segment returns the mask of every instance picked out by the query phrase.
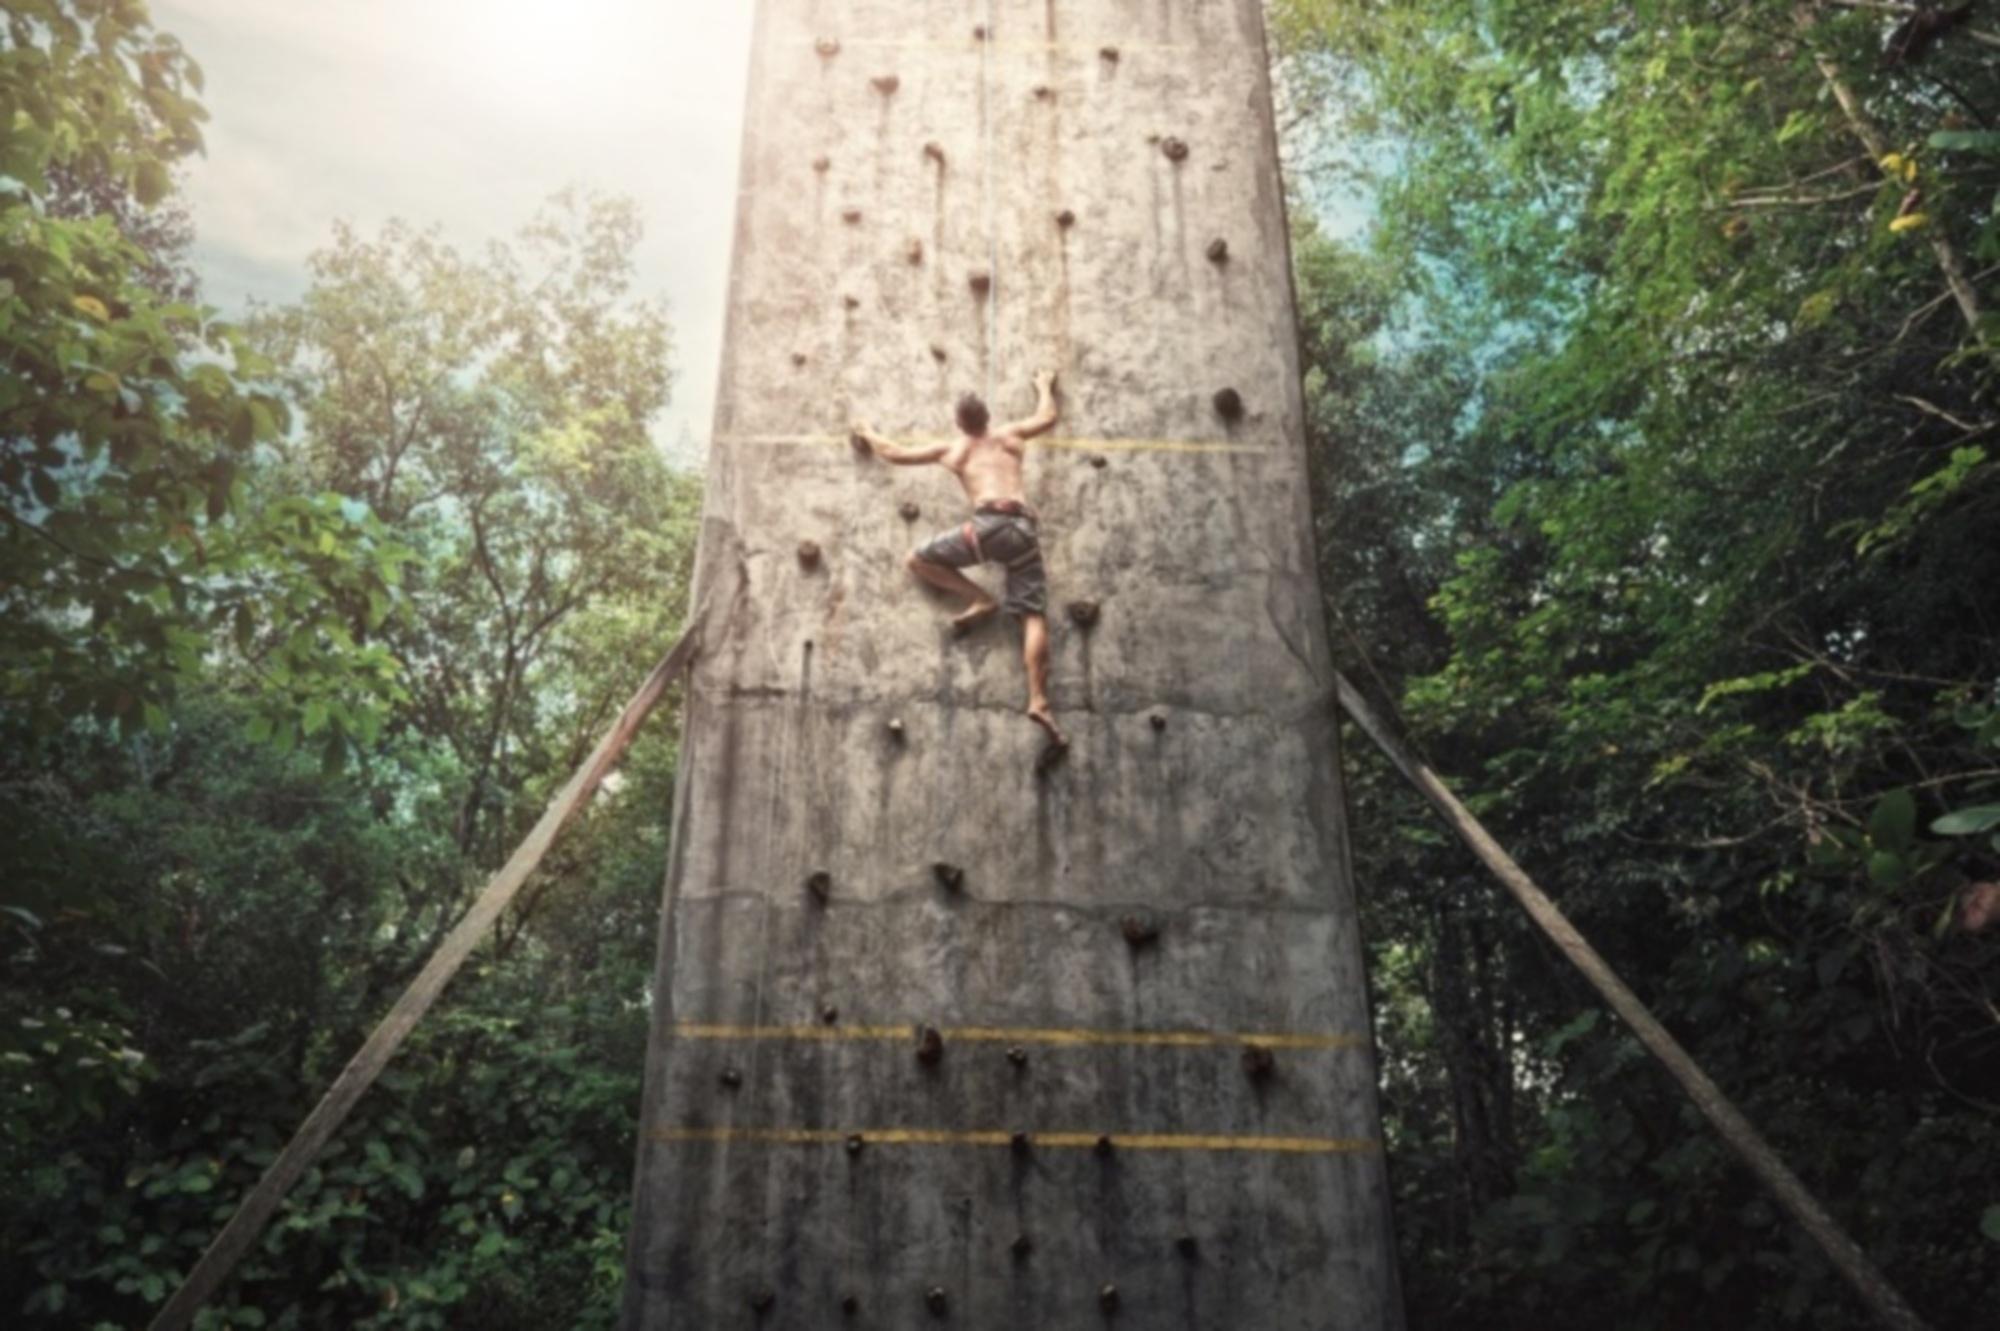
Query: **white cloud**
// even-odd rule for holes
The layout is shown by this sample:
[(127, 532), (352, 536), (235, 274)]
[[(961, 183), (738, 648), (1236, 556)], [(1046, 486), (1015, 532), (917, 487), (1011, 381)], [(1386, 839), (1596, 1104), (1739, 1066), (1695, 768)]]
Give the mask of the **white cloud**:
[(665, 442), (708, 433), (719, 357), (752, 4), (664, 0), (352, 0), (318, 4), (289, 0), (158, 0), (156, 24), (180, 37), (208, 75), (209, 153), (190, 170), (188, 192), (198, 231), (197, 252), (209, 301), (235, 311), (249, 299), (286, 300), (303, 289), (305, 260), (339, 218), (370, 228), (392, 216), (439, 226), (468, 247), (514, 230), (555, 190), (571, 183), (637, 198), (649, 227), (638, 258), (640, 292), (667, 296), (676, 325), (676, 399), (656, 433)]

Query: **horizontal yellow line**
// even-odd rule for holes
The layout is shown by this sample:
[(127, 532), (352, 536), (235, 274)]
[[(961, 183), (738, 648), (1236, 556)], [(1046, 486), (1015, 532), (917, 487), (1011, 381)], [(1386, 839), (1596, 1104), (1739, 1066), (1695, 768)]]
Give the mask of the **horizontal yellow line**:
[[(1148, 43), (1123, 40), (1054, 42), (1014, 41), (991, 38), (981, 40), (973, 37), (968, 28), (966, 37), (960, 40), (899, 39), (879, 38), (841, 38), (843, 47), (859, 49), (972, 50), (984, 47), (1001, 51), (1044, 52), (1049, 51), (1079, 51), (1095, 55), (1108, 46), (1116, 47), (1121, 53), (1136, 51), (1176, 51), (1194, 49), (1191, 45), (1179, 43)], [(813, 45), (817, 39), (800, 44)]]
[[(1370, 1153), (1379, 1149), (1379, 1142), (1369, 1139), (1198, 1134), (1053, 1132), (1029, 1134), (1035, 1149), (1096, 1149), (1101, 1135), (1107, 1135), (1117, 1150), (1168, 1150), (1302, 1154), (1341, 1154)], [(858, 1136), (867, 1145), (917, 1145), (1007, 1147), (1013, 1142), (1010, 1131), (954, 1131), (923, 1129), (885, 1129), (851, 1132), (829, 1129), (724, 1127), (674, 1127), (651, 1130), (649, 1137), (660, 1142), (743, 1143), (767, 1145), (834, 1145)]]
[[(1146, 452), (1212, 454), (1262, 454), (1274, 451), (1270, 445), (1233, 443), (1221, 441), (1126, 438), (1042, 438), (1029, 441), (1029, 447), (1086, 452)], [(715, 442), (728, 445), (763, 446), (814, 446), (847, 445), (849, 436), (824, 434), (793, 434), (789, 435), (735, 435), (718, 437)], [(900, 436), (911, 443), (942, 442), (931, 436)]]
[[(1218, 1033), (1187, 1031), (1132, 1031), (990, 1027), (942, 1028), (940, 1034), (946, 1042), (985, 1042), (1063, 1046), (1162, 1046), (1185, 1047), (1258, 1046), (1274, 1049), (1313, 1050), (1366, 1048), (1365, 1036), (1310, 1033)], [(756, 1026), (684, 1023), (668, 1028), (671, 1036), (695, 1040), (899, 1041), (913, 1041), (916, 1028), (912, 1025), (830, 1025)]]

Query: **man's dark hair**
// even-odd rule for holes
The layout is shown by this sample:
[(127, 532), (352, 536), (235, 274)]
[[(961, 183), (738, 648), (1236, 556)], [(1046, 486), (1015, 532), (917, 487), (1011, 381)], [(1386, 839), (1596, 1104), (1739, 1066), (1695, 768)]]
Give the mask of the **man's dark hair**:
[(957, 402), (955, 412), (957, 423), (966, 434), (976, 436), (984, 434), (989, 424), (989, 409), (976, 394), (966, 393)]

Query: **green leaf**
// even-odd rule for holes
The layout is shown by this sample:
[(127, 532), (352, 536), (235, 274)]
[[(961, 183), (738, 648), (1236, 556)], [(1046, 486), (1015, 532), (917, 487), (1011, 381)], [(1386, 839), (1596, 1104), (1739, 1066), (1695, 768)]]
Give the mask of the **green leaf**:
[(1959, 836), (1976, 834), (2000, 826), (2000, 804), (1990, 804), (1955, 810), (1935, 820), (1930, 826), (1931, 832), (1944, 836)]
[(1916, 820), (1915, 796), (1907, 789), (1898, 789), (1888, 793), (1877, 802), (1870, 816), (1868, 828), (1870, 842), (1880, 850), (1903, 850), (1914, 842)]
[(1937, 149), (1972, 152), (1984, 155), (2000, 156), (2000, 132), (1979, 130), (1939, 130), (1932, 133), (1928, 140), (1929, 146)]
[(135, 195), (142, 205), (150, 207), (156, 204), (167, 195), (171, 188), (171, 179), (165, 167), (156, 160), (146, 159), (139, 163), (134, 175), (133, 187)]

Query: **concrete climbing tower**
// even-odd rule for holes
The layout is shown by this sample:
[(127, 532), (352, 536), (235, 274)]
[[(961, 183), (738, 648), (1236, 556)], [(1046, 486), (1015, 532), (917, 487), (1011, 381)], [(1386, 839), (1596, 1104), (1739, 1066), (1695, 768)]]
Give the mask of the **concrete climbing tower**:
[[(697, 580), (710, 614), (691, 688), (667, 886), (625, 1302), (627, 1328), (1090, 1327), (1379, 1330), (1401, 1325), (1303, 453), (1293, 302), (1259, 0), (762, 0), (756, 28), (728, 329)], [(1053, 699), (1075, 743), (1067, 762), (1038, 774), (1014, 627), (998, 621), (961, 640), (899, 563), (915, 541), (965, 515), (954, 481), (938, 468), (891, 468), (848, 447), (850, 417), (906, 439), (944, 433), (958, 391), (983, 391), (1000, 419), (1029, 414), (1034, 369), (1060, 369), (1063, 421), (1029, 452), (1028, 495), (1041, 511), (1052, 587)]]

